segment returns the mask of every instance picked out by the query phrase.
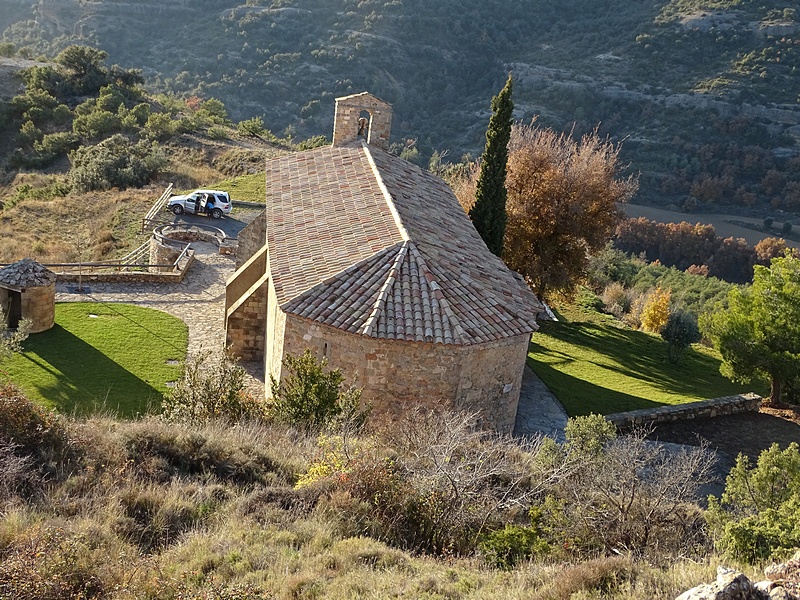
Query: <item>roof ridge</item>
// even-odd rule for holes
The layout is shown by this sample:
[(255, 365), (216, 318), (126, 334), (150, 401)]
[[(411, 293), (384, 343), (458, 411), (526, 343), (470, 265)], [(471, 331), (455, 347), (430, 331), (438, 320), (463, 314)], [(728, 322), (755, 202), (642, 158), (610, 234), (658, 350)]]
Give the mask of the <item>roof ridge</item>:
[(373, 158), (368, 145), (362, 139), (361, 145), (368, 162), (393, 218), (403, 240), (408, 241), (411, 239), (407, 231), (397, 210), (392, 196), (385, 184), (378, 168)]
[(406, 240), (402, 244), (398, 252), (375, 302), (369, 316), (361, 329), (360, 334), (365, 335), (372, 336), (374, 332), (374, 328), (377, 324), (380, 315), (383, 311), (390, 291), (396, 280), (403, 262), (408, 252), (410, 241)]
[(414, 258), (419, 266), (421, 272), (424, 276), (427, 284), (434, 296), (445, 311), (452, 328), (454, 334), (462, 344), (467, 342), (467, 336), (465, 331), (461, 325), (460, 320), (448, 301), (443, 292), (442, 288), (433, 272), (428, 266), (421, 253), (412, 241), (409, 245), (411, 254)]

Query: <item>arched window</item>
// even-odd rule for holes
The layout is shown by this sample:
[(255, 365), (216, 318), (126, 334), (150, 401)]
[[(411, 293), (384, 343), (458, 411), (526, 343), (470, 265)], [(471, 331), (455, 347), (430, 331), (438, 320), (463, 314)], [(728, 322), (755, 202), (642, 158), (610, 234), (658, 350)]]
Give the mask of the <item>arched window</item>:
[(367, 143), (369, 143), (370, 132), (372, 116), (367, 110), (361, 110), (357, 123), (358, 129), (357, 138), (363, 140)]

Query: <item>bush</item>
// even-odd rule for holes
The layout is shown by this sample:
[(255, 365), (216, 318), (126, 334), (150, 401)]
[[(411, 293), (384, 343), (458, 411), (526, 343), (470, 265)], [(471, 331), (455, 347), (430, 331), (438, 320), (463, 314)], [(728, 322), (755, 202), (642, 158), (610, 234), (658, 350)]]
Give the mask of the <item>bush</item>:
[(74, 120), (72, 126), (74, 133), (84, 139), (88, 140), (99, 139), (122, 129), (122, 122), (117, 114), (104, 110), (96, 110), (88, 114), (77, 116)]
[(800, 446), (795, 442), (782, 451), (776, 443), (760, 454), (756, 466), (751, 468), (749, 458), (740, 454), (734, 467), (727, 478), (725, 490), (719, 500), (710, 496), (707, 519), (715, 535), (718, 550), (733, 558), (753, 563), (786, 553), (794, 548), (800, 547), (800, 522), (796, 519), (800, 511)]
[(84, 146), (70, 153), (69, 157), (72, 164), (70, 178), (74, 189), (79, 192), (116, 188), (141, 187), (150, 181), (165, 163), (166, 159), (158, 146), (142, 141), (135, 144), (121, 134), (116, 134), (94, 146)]
[(600, 298), (590, 290), (584, 286), (580, 286), (577, 291), (574, 302), (577, 306), (590, 311), (601, 312), (604, 308), (604, 304), (601, 298)]
[(53, 458), (64, 458), (70, 445), (70, 441), (63, 423), (55, 413), (45, 410), (32, 402), (13, 384), (0, 385), (0, 444), (13, 445), (16, 455), (33, 457), (41, 465), (48, 465)]
[(361, 390), (354, 387), (343, 389), (344, 376), (339, 368), (326, 372), (327, 361), (324, 357), (320, 362), (308, 349), (301, 356), (287, 355), (283, 363), (289, 374), (279, 382), (270, 374), (271, 388), (273, 398), (269, 410), (277, 421), (308, 430), (317, 430), (333, 424), (336, 420), (344, 418), (357, 427), (364, 423), (367, 413), (359, 407), (361, 394)]
[(207, 351), (186, 360), (182, 377), (173, 389), (165, 396), (162, 407), (162, 417), (168, 421), (202, 422), (217, 418), (224, 418), (233, 421), (244, 419), (263, 420), (266, 416), (265, 405), (251, 396), (245, 389), (245, 370), (223, 351), (215, 354)]
[(631, 293), (626, 289), (622, 283), (614, 282), (607, 285), (603, 291), (601, 299), (605, 307), (605, 311), (620, 319), (631, 310), (632, 304)]
[(666, 326), (670, 312), (669, 308), (671, 295), (670, 290), (659, 287), (651, 291), (643, 305), (641, 316), (641, 328), (645, 331), (659, 333)]
[(531, 512), (531, 527), (509, 525), (485, 535), (479, 543), (479, 548), (486, 562), (492, 566), (499, 568), (508, 569), (512, 568), (522, 561), (529, 559), (533, 556), (547, 554), (550, 550), (550, 546), (542, 536), (537, 524), (541, 514), (535, 507)]
[(765, 217), (764, 216), (763, 222), (764, 228), (767, 229), (771, 229), (774, 223), (774, 221), (773, 217), (769, 216)]
[(569, 452), (586, 457), (596, 456), (600, 454), (607, 445), (617, 437), (616, 427), (603, 416), (598, 414), (590, 414), (592, 415), (573, 417), (568, 420), (565, 432), (567, 443), (566, 447)]
[(669, 449), (647, 440), (644, 431), (609, 438), (610, 432), (604, 425), (594, 437), (587, 423), (579, 428), (580, 438), (577, 442), (572, 427), (567, 429), (569, 462), (574, 468), (570, 476), (553, 489), (554, 499), (543, 513), (542, 526), (554, 539), (550, 542), (555, 546), (582, 556), (598, 553), (621, 553), (661, 560), (680, 555), (703, 556), (707, 551), (702, 512), (696, 505), (700, 487), (712, 479), (713, 454), (704, 448)]
[[(519, 507), (528, 504), (564, 473), (559, 456), (546, 441), (539, 440), (526, 444), (494, 436), (473, 428), (474, 415), (432, 411), (418, 408), (380, 429), (369, 445), (361, 445), (344, 466), (334, 465), (329, 481), (335, 490), (327, 507), (329, 514), (339, 508), (336, 520), (349, 526), (348, 535), (368, 535), (405, 550), (435, 554), (464, 555), (475, 553), (484, 534), (503, 527), (519, 513)], [(496, 546), (499, 550), (501, 542), (496, 538)]]
[(693, 314), (681, 310), (670, 313), (666, 324), (661, 331), (661, 336), (668, 344), (668, 354), (670, 363), (677, 363), (683, 351), (693, 343), (699, 342), (702, 337), (698, 326), (697, 319)]
[(793, 229), (793, 224), (789, 221), (785, 221), (782, 226), (781, 230), (782, 234), (787, 235), (791, 233)]
[(265, 129), (262, 117), (255, 117), (253, 118), (239, 122), (237, 126), (237, 131), (239, 135), (253, 137), (260, 137), (265, 133)]

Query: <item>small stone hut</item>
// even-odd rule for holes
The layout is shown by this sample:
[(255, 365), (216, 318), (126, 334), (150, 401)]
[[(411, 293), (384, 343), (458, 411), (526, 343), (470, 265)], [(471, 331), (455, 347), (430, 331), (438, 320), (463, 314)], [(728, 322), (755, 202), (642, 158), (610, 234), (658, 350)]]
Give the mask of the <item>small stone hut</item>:
[(240, 266), (226, 284), (226, 339), (235, 354), (246, 360), (264, 360), (269, 395), (269, 375), (279, 380), (286, 372), (281, 362), (287, 354), (299, 354), (308, 349), (353, 378), (376, 413), (401, 414), (415, 403), (475, 412), (480, 426), (509, 434), (513, 428), (530, 337), (537, 328), (536, 317), (545, 310), (520, 276), (510, 271), (485, 245), (446, 182), (387, 151), (392, 115), (391, 106), (366, 92), (336, 99), (333, 145), (271, 159), (266, 168), (267, 209), (239, 235)]
[(32, 259), (24, 259), (0, 269), (0, 305), (8, 320), (8, 327), (13, 329), (17, 327), (21, 319), (26, 318), (32, 321), (31, 333), (35, 333), (47, 330), (53, 327), (55, 312), (55, 290), (56, 274)]

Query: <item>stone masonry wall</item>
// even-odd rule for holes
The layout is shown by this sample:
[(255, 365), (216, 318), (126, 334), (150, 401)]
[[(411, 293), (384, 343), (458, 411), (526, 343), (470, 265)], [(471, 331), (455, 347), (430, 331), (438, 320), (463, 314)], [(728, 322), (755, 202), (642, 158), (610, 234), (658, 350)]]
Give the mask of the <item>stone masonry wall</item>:
[(32, 319), (32, 324), (31, 333), (36, 333), (48, 330), (53, 327), (54, 323), (55, 309), (55, 283), (48, 286), (27, 288), (21, 295), (22, 313), (22, 317)]
[(226, 344), (236, 356), (245, 361), (251, 361), (264, 360), (265, 344), (265, 339), (264, 325), (266, 321), (268, 289), (268, 282), (260, 287), (228, 317)]
[(271, 389), (270, 375), (280, 380), (284, 345), (284, 337), (286, 325), (286, 315), (278, 308), (277, 297), (271, 278), (268, 285), (267, 318), (265, 352), (265, 392), (268, 399), (271, 394)]
[[(160, 242), (157, 238), (153, 237), (150, 242), (150, 252), (149, 263), (152, 265), (172, 265), (182, 252), (182, 248)], [(152, 266), (148, 269), (152, 272), (168, 272), (174, 269), (170, 266)]]
[(391, 105), (367, 93), (363, 93), (336, 99), (336, 104), (334, 120), (333, 146), (338, 146), (352, 142), (358, 139), (358, 121), (362, 111), (368, 112), (370, 116), (369, 131), (367, 143), (383, 149), (388, 149), (391, 130), (392, 114)]
[(238, 235), (238, 246), (236, 252), (236, 269), (240, 267), (266, 244), (266, 210), (264, 210), (250, 223), (241, 230)]
[(664, 406), (653, 409), (646, 409), (606, 415), (606, 419), (623, 430), (634, 426), (707, 417), (712, 417), (758, 411), (762, 400), (758, 395), (750, 393), (670, 406)]
[(516, 416), (521, 380), (529, 337), (525, 335), (478, 346), (458, 346), (375, 339), (349, 333), (292, 315), (286, 315), (283, 352), (299, 355), (308, 347), (320, 357), (326, 357), (332, 367), (341, 368), (354, 384), (363, 388), (362, 398), (371, 404), (376, 414), (392, 415), (405, 411), (411, 406), (443, 407), (476, 412), (479, 426), (511, 434)]

